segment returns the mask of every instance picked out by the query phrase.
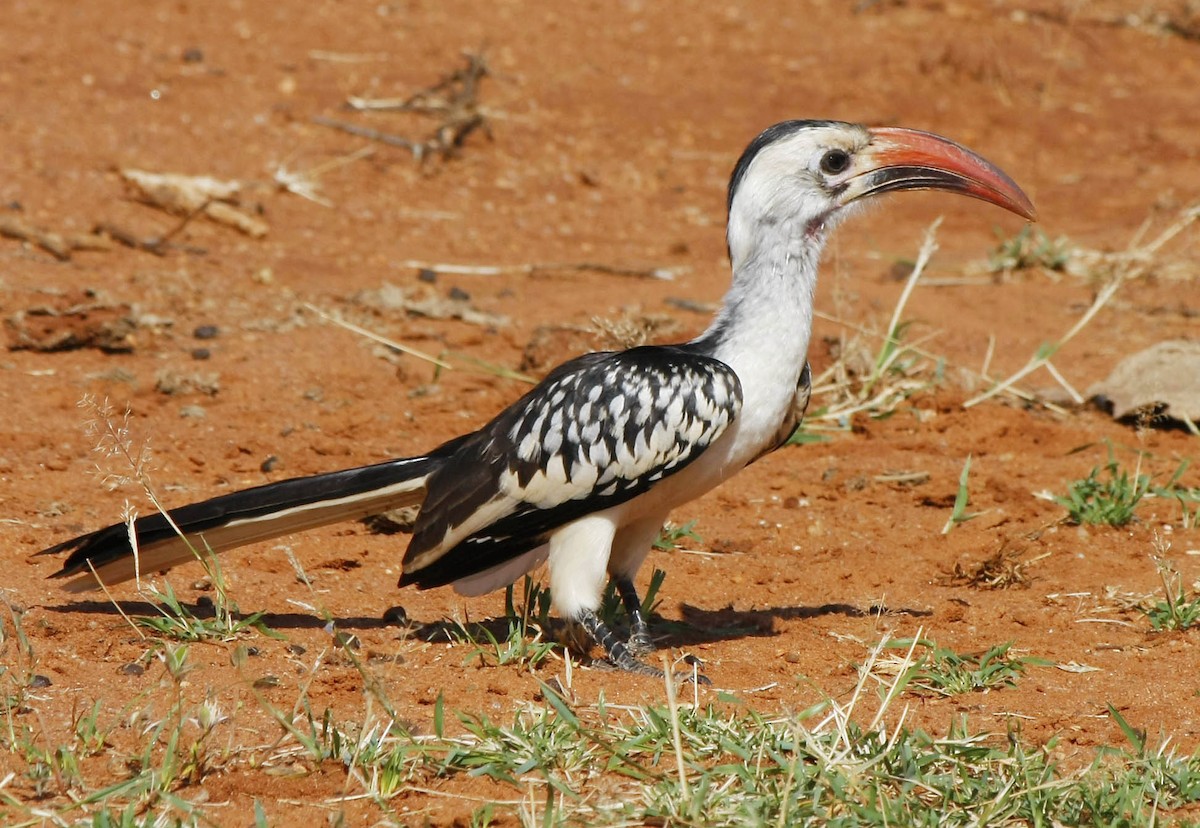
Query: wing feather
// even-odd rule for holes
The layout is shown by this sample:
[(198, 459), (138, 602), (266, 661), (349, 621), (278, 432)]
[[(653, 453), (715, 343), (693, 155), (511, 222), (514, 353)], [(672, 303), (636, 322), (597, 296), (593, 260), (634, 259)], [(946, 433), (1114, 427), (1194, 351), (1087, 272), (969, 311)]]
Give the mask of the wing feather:
[(590, 354), (565, 364), (458, 447), (453, 456), (428, 479), (428, 491), (406, 557), (402, 583), (440, 585), (495, 566), (542, 543), (551, 531), (578, 517), (627, 501), (689, 464), (724, 433), (741, 408), (741, 388), (736, 374), (724, 363), (677, 346), (646, 346), (625, 351)]

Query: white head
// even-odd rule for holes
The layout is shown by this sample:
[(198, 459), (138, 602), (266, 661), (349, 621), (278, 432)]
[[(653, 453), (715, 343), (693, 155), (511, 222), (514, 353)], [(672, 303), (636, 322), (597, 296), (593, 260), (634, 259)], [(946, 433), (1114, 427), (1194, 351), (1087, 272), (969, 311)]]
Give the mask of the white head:
[(803, 234), (819, 244), (850, 207), (868, 196), (904, 189), (940, 189), (983, 199), (1032, 220), (1035, 210), (1027, 197), (1005, 173), (965, 147), (930, 133), (896, 128), (869, 128), (861, 125), (829, 121), (786, 121), (766, 129), (749, 144), (736, 165), (729, 185), (727, 242), (735, 272), (756, 253), (765, 231), (783, 231), (789, 236)]

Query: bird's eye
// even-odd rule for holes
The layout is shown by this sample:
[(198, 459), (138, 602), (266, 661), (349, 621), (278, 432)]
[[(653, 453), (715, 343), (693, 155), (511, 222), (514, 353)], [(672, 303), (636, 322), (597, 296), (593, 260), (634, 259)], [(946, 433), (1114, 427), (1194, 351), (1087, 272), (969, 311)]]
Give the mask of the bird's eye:
[(836, 175), (845, 172), (848, 168), (850, 164), (850, 156), (848, 152), (838, 149), (827, 151), (820, 160), (820, 168), (823, 173), (831, 175)]

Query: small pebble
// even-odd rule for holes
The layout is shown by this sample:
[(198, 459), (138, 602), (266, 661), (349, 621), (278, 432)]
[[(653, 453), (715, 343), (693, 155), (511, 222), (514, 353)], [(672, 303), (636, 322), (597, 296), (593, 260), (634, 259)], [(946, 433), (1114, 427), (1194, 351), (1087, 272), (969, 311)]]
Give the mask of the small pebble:
[(189, 419), (202, 419), (206, 417), (206, 411), (203, 406), (191, 404), (181, 407), (180, 412), (181, 417)]
[(406, 660), (403, 655), (396, 653), (388, 653), (381, 651), (369, 650), (367, 654), (367, 661), (374, 663), (381, 663), (404, 664)]
[(418, 280), (425, 283), (435, 283), (438, 278), (437, 272), (431, 269), (423, 268), (418, 273)]
[(218, 326), (209, 324), (197, 326), (193, 332), (194, 339), (205, 340), (214, 339), (218, 337), (220, 332)]
[(450, 290), (448, 295), (451, 300), (458, 301), (468, 301), (470, 298), (470, 294), (466, 291), (454, 285)]
[(135, 663), (128, 663), (119, 668), (119, 672), (124, 675), (137, 676), (144, 675), (145, 669), (141, 664)]
[(39, 689), (51, 686), (53, 683), (49, 677), (41, 674), (34, 674), (29, 681), (28, 687), (32, 689)]
[(184, 50), (181, 57), (184, 63), (200, 63), (204, 61), (204, 55), (201, 49), (195, 47), (191, 47)]
[(263, 689), (276, 687), (281, 684), (281, 680), (276, 676), (267, 674), (257, 679), (253, 682), (253, 686), (257, 689)]
[(195, 348), (190, 353), (192, 359), (198, 361), (203, 361), (211, 359), (211, 350), (207, 348)]
[(279, 458), (275, 455), (270, 455), (264, 460), (260, 466), (260, 470), (265, 473), (268, 473), (275, 470), (280, 464)]
[(306, 652), (306, 647), (296, 643), (292, 643), (287, 646), (288, 653), (297, 656), (303, 656)]
[(393, 606), (384, 611), (382, 619), (387, 624), (399, 626), (407, 625), (409, 621), (406, 611), (402, 606)]

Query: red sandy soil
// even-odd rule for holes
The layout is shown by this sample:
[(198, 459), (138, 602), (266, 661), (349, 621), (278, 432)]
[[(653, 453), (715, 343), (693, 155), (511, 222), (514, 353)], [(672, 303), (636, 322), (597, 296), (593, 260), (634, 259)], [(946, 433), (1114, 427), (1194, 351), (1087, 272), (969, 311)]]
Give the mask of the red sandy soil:
[[(717, 303), (728, 281), (723, 232), (726, 178), (738, 153), (760, 128), (789, 117), (820, 117), (930, 129), (970, 145), (1007, 170), (1034, 198), (1045, 233), (1100, 252), (1125, 249), (1148, 220), (1151, 239), (1200, 194), (1200, 44), (1183, 11), (1170, 30), (1141, 3), (1004, 2), (516, 3), (15, 2), (0, 28), (0, 210), (30, 226), (70, 236), (106, 222), (146, 239), (168, 233), (179, 220), (131, 198), (116, 171), (128, 167), (242, 181), (241, 204), (270, 228), (262, 239), (198, 219), (170, 238), (162, 256), (120, 245), (59, 260), (33, 244), (0, 238), (0, 309), (6, 319), (29, 309), (90, 304), (89, 317), (56, 318), (82, 329), (132, 315), (113, 350), (9, 350), (0, 357), (0, 492), (4, 598), (17, 608), (46, 686), (28, 704), (49, 745), (67, 741), (72, 713), (99, 699), (110, 722), (128, 702), (165, 709), (172, 691), (157, 660), (140, 676), (120, 671), (149, 649), (106, 600), (62, 593), (40, 548), (119, 519), (126, 500), (150, 509), (136, 485), (110, 492), (96, 471), (126, 472), (120, 460), (97, 455), (85, 395), (129, 409), (132, 446), (150, 446), (149, 473), (164, 504), (177, 505), (268, 481), (415, 454), (481, 423), (528, 386), (468, 367), (441, 372), (320, 319), (309, 304), (422, 350), (537, 373), (583, 349), (612, 345), (591, 321), (658, 319), (670, 340), (698, 333), (708, 318), (668, 300)], [(1095, 671), (1032, 667), (1015, 688), (915, 702), (908, 724), (942, 732), (962, 713), (980, 731), (1019, 727), (1034, 744), (1059, 736), (1059, 754), (1086, 763), (1094, 746), (1124, 742), (1106, 707), (1189, 752), (1200, 747), (1197, 633), (1155, 633), (1129, 603), (1162, 588), (1152, 557), (1156, 532), (1188, 586), (1200, 576), (1200, 534), (1182, 527), (1178, 505), (1151, 499), (1126, 528), (1075, 527), (1035, 491), (1062, 494), (1113, 451), (1121, 464), (1165, 479), (1200, 446), (1185, 430), (1135, 429), (1088, 405), (1058, 411), (1003, 398), (964, 410), (989, 352), (991, 375), (1005, 377), (1079, 320), (1099, 289), (1096, 279), (1031, 270), (982, 279), (977, 264), (1022, 223), (990, 206), (941, 194), (900, 195), (844, 226), (826, 254), (811, 361), (817, 374), (832, 363), (837, 345), (885, 327), (902, 288), (894, 263), (914, 259), (925, 229), (940, 215), (939, 252), (905, 310), (909, 339), (946, 362), (945, 378), (882, 420), (863, 415), (826, 443), (783, 449), (674, 517), (695, 524), (703, 542), (649, 559), (668, 574), (663, 588), (664, 652), (700, 656), (713, 683), (765, 711), (799, 710), (826, 696), (844, 700), (870, 647), (884, 635), (923, 635), (963, 653), (1012, 641), (1022, 653)], [(317, 604), (380, 659), (369, 663), (403, 718), (428, 731), (438, 693), (449, 708), (506, 718), (564, 665), (556, 659), (537, 672), (467, 662), (469, 647), (413, 640), (379, 619), (397, 604), (417, 623), (502, 614), (502, 596), (465, 600), (448, 591), (395, 590), (404, 539), (346, 524), (227, 554), (223, 566), (236, 601), (307, 652), (255, 635), (260, 656), (235, 671), (228, 645), (192, 647), (188, 693), (216, 695), (235, 716), (238, 744), (269, 745), (279, 734), (240, 676), (278, 675), (266, 698), (288, 710), (305, 681), (314, 708), (363, 719), (362, 677), (335, 655), (308, 673), (329, 642)], [(1125, 355), (1162, 340), (1197, 336), (1196, 234), (1184, 232), (1053, 359), (1072, 386), (1086, 391)], [(482, 50), (492, 71), (478, 93), (489, 127), (469, 134), (456, 158), (416, 163), (409, 152), (313, 123), (317, 115), (411, 136), (428, 133), (432, 120), (343, 110), (347, 96), (407, 97)], [(338, 765), (271, 777), (233, 761), (201, 783), (215, 813), (246, 824), (252, 799), (264, 801), (273, 825), (305, 825), (325, 815), (324, 799), (355, 790)], [(420, 280), (412, 261), (483, 265), (583, 262), (680, 270), (672, 282), (565, 268)], [(503, 325), (416, 317), (378, 301), (385, 284), (446, 299), (454, 290)], [(661, 683), (599, 670), (573, 671), (575, 702), (661, 703)], [(1025, 584), (989, 591), (950, 577), (1003, 551), (1024, 563)], [(441, 822), (470, 812), (474, 803), (408, 792), (394, 806)], [(274, 174), (322, 169), (315, 186), (328, 207), (279, 189)], [(972, 520), (942, 535), (968, 454)], [(453, 794), (515, 798), (513, 792), (461, 779), (445, 784)], [(182, 600), (196, 601), (199, 568), (171, 575)], [(100, 757), (87, 766), (95, 788), (123, 777)], [(19, 756), (4, 755), (0, 768), (19, 771), (9, 793), (28, 798)], [(290, 550), (313, 579), (315, 593), (299, 583), (282, 549)], [(1044, 370), (1022, 386), (1064, 395)], [(373, 817), (362, 802), (339, 806), (354, 820)], [(889, 482), (895, 472), (925, 472), (918, 483)], [(11, 634), (0, 657), (18, 667)]]

